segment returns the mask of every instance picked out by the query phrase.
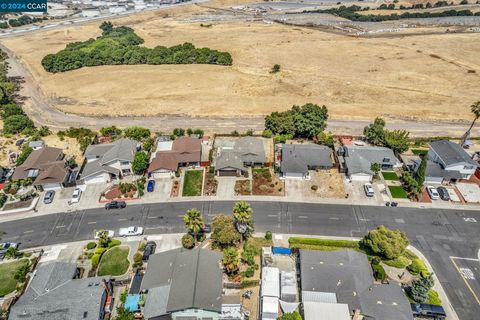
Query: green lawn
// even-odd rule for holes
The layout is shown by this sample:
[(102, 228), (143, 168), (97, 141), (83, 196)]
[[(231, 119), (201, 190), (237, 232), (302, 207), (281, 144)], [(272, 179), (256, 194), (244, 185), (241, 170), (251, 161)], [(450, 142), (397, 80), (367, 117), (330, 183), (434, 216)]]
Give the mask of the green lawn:
[(426, 155), (428, 153), (428, 149), (411, 149), (412, 153), (416, 155)]
[(115, 247), (110, 249), (104, 253), (101, 259), (100, 264), (98, 270), (98, 276), (104, 276), (106, 275), (117, 276), (125, 274), (128, 269), (129, 265), (128, 257), (129, 249), (125, 247)]
[(184, 195), (182, 196), (201, 196), (202, 186), (203, 174), (203, 170), (190, 170), (185, 172), (185, 174), (182, 194)]
[(388, 187), (393, 198), (408, 198), (408, 196), (406, 192), (403, 188), (402, 186), (388, 186)]
[(399, 179), (399, 178), (395, 172), (391, 171), (382, 171), (382, 176), (383, 176), (385, 180), (391, 180), (398, 181)]
[(15, 290), (18, 281), (14, 279), (14, 275), (19, 268), (24, 264), (28, 263), (28, 259), (23, 259), (12, 262), (4, 263), (0, 264), (0, 297), (10, 293)]

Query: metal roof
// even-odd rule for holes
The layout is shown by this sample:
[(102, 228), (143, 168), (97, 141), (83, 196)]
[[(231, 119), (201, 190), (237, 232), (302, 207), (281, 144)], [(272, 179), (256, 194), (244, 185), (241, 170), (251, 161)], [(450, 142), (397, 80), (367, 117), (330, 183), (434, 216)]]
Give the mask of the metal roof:
[(263, 267), (262, 270), (261, 293), (261, 297), (273, 297), (280, 298), (280, 272), (278, 268), (272, 267)]
[(303, 302), (304, 315), (304, 319), (307, 320), (350, 320), (351, 318), (348, 305), (346, 304), (329, 303), (315, 302)]

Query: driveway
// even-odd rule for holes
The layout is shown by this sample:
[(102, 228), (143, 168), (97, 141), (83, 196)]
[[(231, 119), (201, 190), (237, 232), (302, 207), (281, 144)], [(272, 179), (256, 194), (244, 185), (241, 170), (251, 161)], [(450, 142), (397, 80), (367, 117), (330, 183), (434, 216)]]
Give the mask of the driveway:
[(303, 200), (304, 196), (304, 187), (305, 181), (301, 179), (285, 179), (285, 193), (287, 198), (293, 201)]
[(235, 188), (235, 183), (237, 179), (236, 177), (216, 177), (217, 181), (218, 181), (217, 192), (217, 198), (222, 199), (232, 199), (233, 196), (234, 198)]
[(154, 191), (152, 192), (147, 192), (145, 189), (145, 193), (142, 199), (146, 202), (150, 202), (163, 201), (167, 200), (170, 196), (171, 189), (172, 187), (172, 183), (173, 179), (169, 177), (164, 178), (154, 179), (155, 180), (155, 184)]

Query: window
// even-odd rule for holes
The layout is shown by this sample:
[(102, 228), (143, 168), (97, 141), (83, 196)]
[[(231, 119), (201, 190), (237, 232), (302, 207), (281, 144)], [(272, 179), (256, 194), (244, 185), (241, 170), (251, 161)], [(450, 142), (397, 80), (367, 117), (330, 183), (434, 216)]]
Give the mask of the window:
[(32, 169), (28, 171), (27, 177), (31, 178), (36, 177), (38, 176), (39, 170), (37, 169)]
[(131, 174), (131, 170), (129, 169), (122, 169), (122, 173), (123, 175), (127, 175)]
[(474, 166), (470, 166), (472, 165), (468, 166), (464, 166), (464, 170), (471, 170), (475, 167)]
[(129, 165), (130, 165), (130, 162), (128, 161), (120, 161), (120, 165), (124, 166)]

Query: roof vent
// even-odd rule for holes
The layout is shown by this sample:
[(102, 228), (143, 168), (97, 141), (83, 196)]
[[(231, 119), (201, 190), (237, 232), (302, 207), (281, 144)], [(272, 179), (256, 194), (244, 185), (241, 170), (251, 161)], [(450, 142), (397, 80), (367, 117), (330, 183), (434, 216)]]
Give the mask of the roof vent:
[(337, 286), (339, 286), (343, 283), (341, 282), (343, 281), (339, 280), (338, 279)]
[(376, 301), (378, 302), (376, 303), (381, 305), (382, 303), (382, 301)]
[(395, 302), (393, 302), (392, 305), (396, 306), (399, 305)]

